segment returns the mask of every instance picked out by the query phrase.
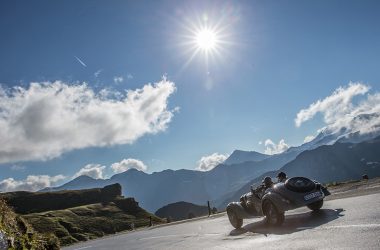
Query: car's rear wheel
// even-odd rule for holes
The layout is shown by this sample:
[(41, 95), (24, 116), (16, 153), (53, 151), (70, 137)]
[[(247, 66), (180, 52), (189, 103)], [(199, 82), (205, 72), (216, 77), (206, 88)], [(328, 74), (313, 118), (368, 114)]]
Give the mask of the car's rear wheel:
[(239, 218), (236, 213), (233, 209), (228, 209), (227, 212), (228, 217), (230, 222), (233, 227), (237, 229), (241, 228), (241, 227), (243, 223), (243, 219)]
[(267, 200), (268, 201), (264, 201), (263, 208), (263, 212), (265, 216), (265, 220), (268, 225), (277, 226), (282, 225), (285, 219), (284, 212), (280, 212), (277, 208), (271, 201)]
[(323, 200), (319, 200), (321, 201), (317, 201), (312, 203), (306, 206), (308, 207), (308, 208), (314, 211), (318, 211), (323, 205)]

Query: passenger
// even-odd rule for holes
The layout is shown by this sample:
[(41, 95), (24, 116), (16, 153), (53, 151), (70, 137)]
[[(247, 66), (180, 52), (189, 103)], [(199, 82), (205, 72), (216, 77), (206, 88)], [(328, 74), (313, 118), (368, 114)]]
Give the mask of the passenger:
[(266, 176), (263, 181), (264, 187), (265, 185), (265, 190), (268, 188), (272, 187), (274, 183), (273, 182), (271, 178), (272, 177)]
[(278, 183), (282, 183), (280, 182), (284, 183), (287, 179), (287, 177), (285, 173), (283, 172), (279, 172), (277, 176)]

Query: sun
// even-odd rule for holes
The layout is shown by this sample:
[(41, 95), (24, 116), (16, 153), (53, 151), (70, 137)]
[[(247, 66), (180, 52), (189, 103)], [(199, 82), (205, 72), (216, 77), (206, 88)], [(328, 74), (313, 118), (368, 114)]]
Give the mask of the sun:
[(204, 28), (196, 33), (196, 39), (195, 37), (196, 44), (199, 49), (207, 51), (215, 48), (217, 44), (217, 37), (216, 32), (206, 28)]
[(231, 53), (235, 43), (232, 38), (234, 33), (230, 30), (232, 22), (226, 20), (231, 20), (223, 15), (217, 18), (213, 18), (207, 14), (202, 15), (202, 16), (194, 14), (184, 20), (180, 27), (179, 36), (180, 40), (176, 40), (181, 49), (185, 57), (187, 57), (179, 71), (181, 72), (187, 68), (194, 60), (203, 63), (205, 72), (210, 72), (210, 67), (225, 62)]

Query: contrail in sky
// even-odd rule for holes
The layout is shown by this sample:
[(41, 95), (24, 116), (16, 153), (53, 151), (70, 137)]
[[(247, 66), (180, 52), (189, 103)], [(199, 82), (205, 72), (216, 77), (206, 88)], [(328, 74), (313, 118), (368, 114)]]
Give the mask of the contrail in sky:
[(81, 59), (76, 56), (74, 56), (76, 59), (82, 66), (87, 67), (87, 66)]

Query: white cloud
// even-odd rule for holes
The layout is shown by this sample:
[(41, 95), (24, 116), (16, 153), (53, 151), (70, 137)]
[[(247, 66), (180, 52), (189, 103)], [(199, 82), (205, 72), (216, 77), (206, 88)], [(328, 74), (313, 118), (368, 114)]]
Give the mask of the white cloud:
[(122, 83), (124, 80), (125, 79), (121, 76), (115, 76), (113, 80), (114, 80), (114, 83), (119, 84), (117, 83)]
[(285, 143), (284, 139), (281, 139), (278, 144), (275, 144), (272, 140), (268, 139), (267, 139), (264, 144), (266, 148), (264, 153), (270, 155), (277, 154), (281, 153), (285, 151), (289, 148), (289, 145)]
[(104, 69), (101, 69), (97, 70), (94, 74), (95, 79), (96, 78), (100, 75), (103, 70)]
[(313, 118), (318, 113), (322, 113), (326, 127), (325, 127), (319, 131), (324, 130), (330, 132), (337, 132), (344, 129), (345, 133), (358, 132), (361, 134), (374, 133), (378, 133), (380, 130), (380, 93), (368, 94), (359, 100), (353, 101), (354, 96), (363, 95), (369, 91), (370, 87), (361, 83), (351, 83), (346, 87), (340, 87), (334, 91), (331, 95), (310, 105), (309, 108), (301, 110), (297, 115), (295, 120), (296, 126), (300, 126), (304, 122)]
[(226, 160), (228, 156), (226, 155), (215, 153), (212, 154), (207, 156), (203, 156), (198, 162), (198, 165), (196, 169), (202, 171), (208, 171), (212, 169), (217, 166), (217, 165), (222, 163)]
[(130, 158), (128, 159), (124, 159), (121, 161), (117, 163), (114, 163), (111, 165), (111, 169), (115, 172), (113, 173), (121, 173), (126, 171), (129, 169), (134, 168), (141, 171), (145, 171), (147, 170), (147, 166), (141, 161), (136, 159), (132, 159)]
[(61, 175), (52, 176), (44, 175), (29, 175), (26, 179), (22, 180), (16, 180), (12, 178), (5, 179), (1, 181), (0, 182), (0, 192), (22, 191), (37, 191), (42, 189), (46, 187), (49, 187), (66, 178), (65, 176)]
[(31, 83), (29, 88), (17, 87), (10, 89), (4, 89), (0, 87), (0, 146), (0, 163), (33, 160), (45, 160), (60, 156), (63, 152), (94, 146), (98, 147), (121, 144), (130, 144), (145, 134), (154, 134), (165, 130), (172, 119), (174, 110), (168, 110), (168, 98), (176, 89), (173, 82), (164, 79), (156, 84), (146, 84), (140, 89), (126, 91), (125, 93), (116, 93), (114, 98), (104, 95), (101, 90), (97, 95), (87, 84), (71, 85), (58, 81), (51, 83)]
[(308, 135), (310, 136), (306, 136), (304, 139), (304, 143), (307, 143), (311, 141), (316, 137), (312, 135)]
[(127, 76), (127, 79), (133, 79), (134, 78), (132, 74), (129, 73)]
[(103, 179), (103, 174), (104, 170), (106, 167), (99, 164), (87, 164), (87, 165), (80, 169), (73, 177), (74, 178), (84, 175), (91, 177), (95, 179)]
[(299, 111), (295, 119), (295, 123), (298, 128), (301, 124), (313, 118), (319, 112), (323, 114), (325, 122), (329, 124), (336, 120), (336, 115), (341, 116), (345, 114), (350, 113), (353, 107), (352, 102), (353, 97), (367, 93), (369, 91), (369, 87), (360, 83), (350, 83), (347, 88), (341, 87), (337, 88), (331, 95), (323, 99), (311, 104), (307, 109), (303, 109)]

